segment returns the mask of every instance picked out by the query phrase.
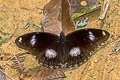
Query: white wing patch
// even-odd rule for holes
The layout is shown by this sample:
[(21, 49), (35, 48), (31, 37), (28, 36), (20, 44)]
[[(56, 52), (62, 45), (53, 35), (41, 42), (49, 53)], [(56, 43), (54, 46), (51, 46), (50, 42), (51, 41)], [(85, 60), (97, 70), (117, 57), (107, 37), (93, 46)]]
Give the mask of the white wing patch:
[(48, 59), (55, 58), (57, 56), (57, 52), (55, 50), (51, 49), (47, 49), (45, 53), (45, 57), (50, 58)]
[(36, 41), (36, 37), (37, 36), (33, 35), (30, 41), (30, 43), (33, 47), (35, 45)]
[(70, 50), (70, 54), (72, 57), (76, 57), (81, 54), (81, 51), (79, 47), (75, 47)]
[(21, 43), (22, 41), (22, 37), (20, 37), (18, 41)]
[(105, 37), (106, 34), (105, 31), (102, 31), (102, 33)]
[(92, 32), (89, 32), (89, 39), (92, 41), (96, 40), (95, 39), (95, 37)]

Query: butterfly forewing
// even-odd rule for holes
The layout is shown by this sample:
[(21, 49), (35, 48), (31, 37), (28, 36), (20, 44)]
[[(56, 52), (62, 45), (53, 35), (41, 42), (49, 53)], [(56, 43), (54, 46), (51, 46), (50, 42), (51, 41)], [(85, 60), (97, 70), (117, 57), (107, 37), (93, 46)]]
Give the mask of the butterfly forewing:
[(65, 48), (66, 55), (64, 55), (68, 57), (65, 57), (66, 63), (67, 61), (67, 66), (70, 66), (79, 65), (86, 61), (90, 58), (92, 51), (94, 51), (97, 47), (108, 39), (109, 35), (110, 34), (106, 31), (98, 29), (81, 29), (83, 30), (79, 30), (71, 33), (66, 36), (66, 48), (65, 46), (66, 50)]
[[(33, 33), (28, 33), (21, 36), (16, 39), (15, 42), (17, 45), (18, 46), (21, 48), (22, 48), (28, 51), (33, 54), (36, 52), (36, 53), (40, 52), (39, 53), (43, 51), (53, 44), (58, 38), (58, 36), (57, 35), (45, 32), (31, 32)], [(38, 55), (37, 53), (36, 56)]]

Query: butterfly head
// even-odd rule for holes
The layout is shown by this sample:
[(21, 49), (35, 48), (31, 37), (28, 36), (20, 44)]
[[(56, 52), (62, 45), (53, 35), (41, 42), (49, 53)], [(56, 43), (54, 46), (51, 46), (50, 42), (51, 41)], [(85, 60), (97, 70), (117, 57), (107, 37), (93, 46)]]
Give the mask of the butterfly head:
[(65, 35), (63, 31), (60, 33), (60, 38), (62, 42), (64, 41), (65, 37)]

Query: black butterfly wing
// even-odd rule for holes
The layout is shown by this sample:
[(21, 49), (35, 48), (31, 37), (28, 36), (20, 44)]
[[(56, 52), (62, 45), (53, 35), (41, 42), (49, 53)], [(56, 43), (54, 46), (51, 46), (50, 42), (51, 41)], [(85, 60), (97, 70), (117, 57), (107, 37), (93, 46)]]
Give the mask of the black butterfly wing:
[[(36, 56), (37, 60), (38, 58), (38, 62), (45, 66), (50, 67), (54, 66), (58, 66), (57, 62), (58, 63), (60, 63), (59, 56), (58, 54), (60, 50), (59, 51), (57, 45), (59, 45), (59, 42), (56, 41), (60, 39), (59, 38), (57, 35), (51, 33), (43, 32), (33, 32), (31, 33), (25, 34), (19, 37), (15, 40), (15, 42), (17, 45), (17, 46), (26, 50), (33, 55)], [(50, 57), (50, 53), (54, 53), (55, 55), (56, 56), (52, 55)], [(46, 50), (47, 52), (49, 55), (46, 55)], [(47, 56), (49, 57), (46, 57)]]
[(17, 45), (18, 46), (21, 48), (25, 49), (26, 50), (35, 53), (33, 52), (40, 51), (41, 52), (42, 51), (48, 47), (52, 44), (54, 43), (54, 41), (59, 37), (57, 35), (45, 32), (31, 32), (33, 33), (28, 33), (21, 36), (16, 39), (15, 42)]
[(82, 64), (90, 58), (91, 54), (97, 47), (108, 39), (109, 35), (109, 33), (107, 31), (98, 29), (82, 29), (71, 33), (66, 36), (65, 49), (65, 55), (66, 53), (65, 58), (65, 62), (67, 62), (67, 65), (65, 66), (71, 66), (80, 65)]

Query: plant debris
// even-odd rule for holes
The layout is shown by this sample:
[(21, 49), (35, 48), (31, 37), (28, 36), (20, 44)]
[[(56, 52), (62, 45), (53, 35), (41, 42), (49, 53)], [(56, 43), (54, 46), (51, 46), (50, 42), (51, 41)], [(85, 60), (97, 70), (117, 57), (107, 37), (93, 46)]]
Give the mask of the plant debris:
[(24, 69), (23, 64), (20, 63), (23, 62), (25, 57), (26, 56), (14, 56), (10, 59), (15, 63), (12, 64), (12, 68), (19, 70), (19, 72), (23, 72)]
[[(46, 6), (45, 4), (44, 13), (44, 20), (42, 24), (43, 27), (45, 32), (48, 32), (56, 34), (60, 34), (60, 33), (62, 29), (65, 33), (66, 34), (75, 30), (75, 29), (74, 25), (75, 26), (74, 22), (70, 16), (70, 11), (69, 13), (70, 7), (68, 0), (64, 0), (61, 6), (61, 0), (51, 0)], [(61, 12), (60, 7), (62, 7), (62, 11)], [(62, 26), (61, 24), (62, 21)]]
[(7, 80), (7, 76), (10, 80), (15, 80), (12, 78), (4, 72), (4, 68), (3, 70), (2, 66), (0, 66), (0, 80)]
[(117, 44), (115, 44), (114, 48), (110, 54), (111, 55), (117, 53), (119, 53), (120, 51), (120, 41), (118, 41)]
[(4, 71), (1, 65), (0, 68), (0, 80), (7, 80), (6, 78), (6, 74), (5, 76)]
[[(79, 18), (79, 17), (89, 13), (97, 10), (101, 8), (101, 6), (99, 2), (99, 0), (68, 0), (70, 1), (70, 4), (71, 8), (70, 13), (73, 15), (71, 15), (73, 19)], [(84, 1), (84, 5), (82, 2)], [(86, 1), (86, 6), (85, 4)]]
[(88, 22), (88, 17), (84, 18), (83, 20), (79, 20), (75, 21), (75, 23), (76, 27), (75, 25), (76, 29), (77, 29), (77, 28), (86, 26)]
[(104, 0), (102, 11), (102, 16), (101, 14), (99, 18), (102, 19), (100, 20), (104, 19), (106, 14), (108, 10), (109, 4), (109, 0)]
[(24, 28), (24, 30), (28, 29), (30, 27), (30, 23), (27, 23)]
[(21, 55), (16, 55), (11, 58), (11, 60), (15, 63), (12, 64), (11, 68), (16, 69), (19, 73), (20, 74), (19, 78), (20, 80), (24, 80), (24, 78), (32, 76), (29, 74), (29, 71), (25, 69), (24, 64), (21, 63), (24, 62), (25, 56), (24, 54)]
[(65, 76), (64, 72), (60, 69), (53, 69), (45, 68), (43, 69), (36, 74), (33, 78), (32, 80), (62, 80), (67, 77)]
[(44, 31), (42, 25), (33, 24), (33, 27), (35, 27), (39, 29), (41, 29), (39, 30), (43, 32)]

